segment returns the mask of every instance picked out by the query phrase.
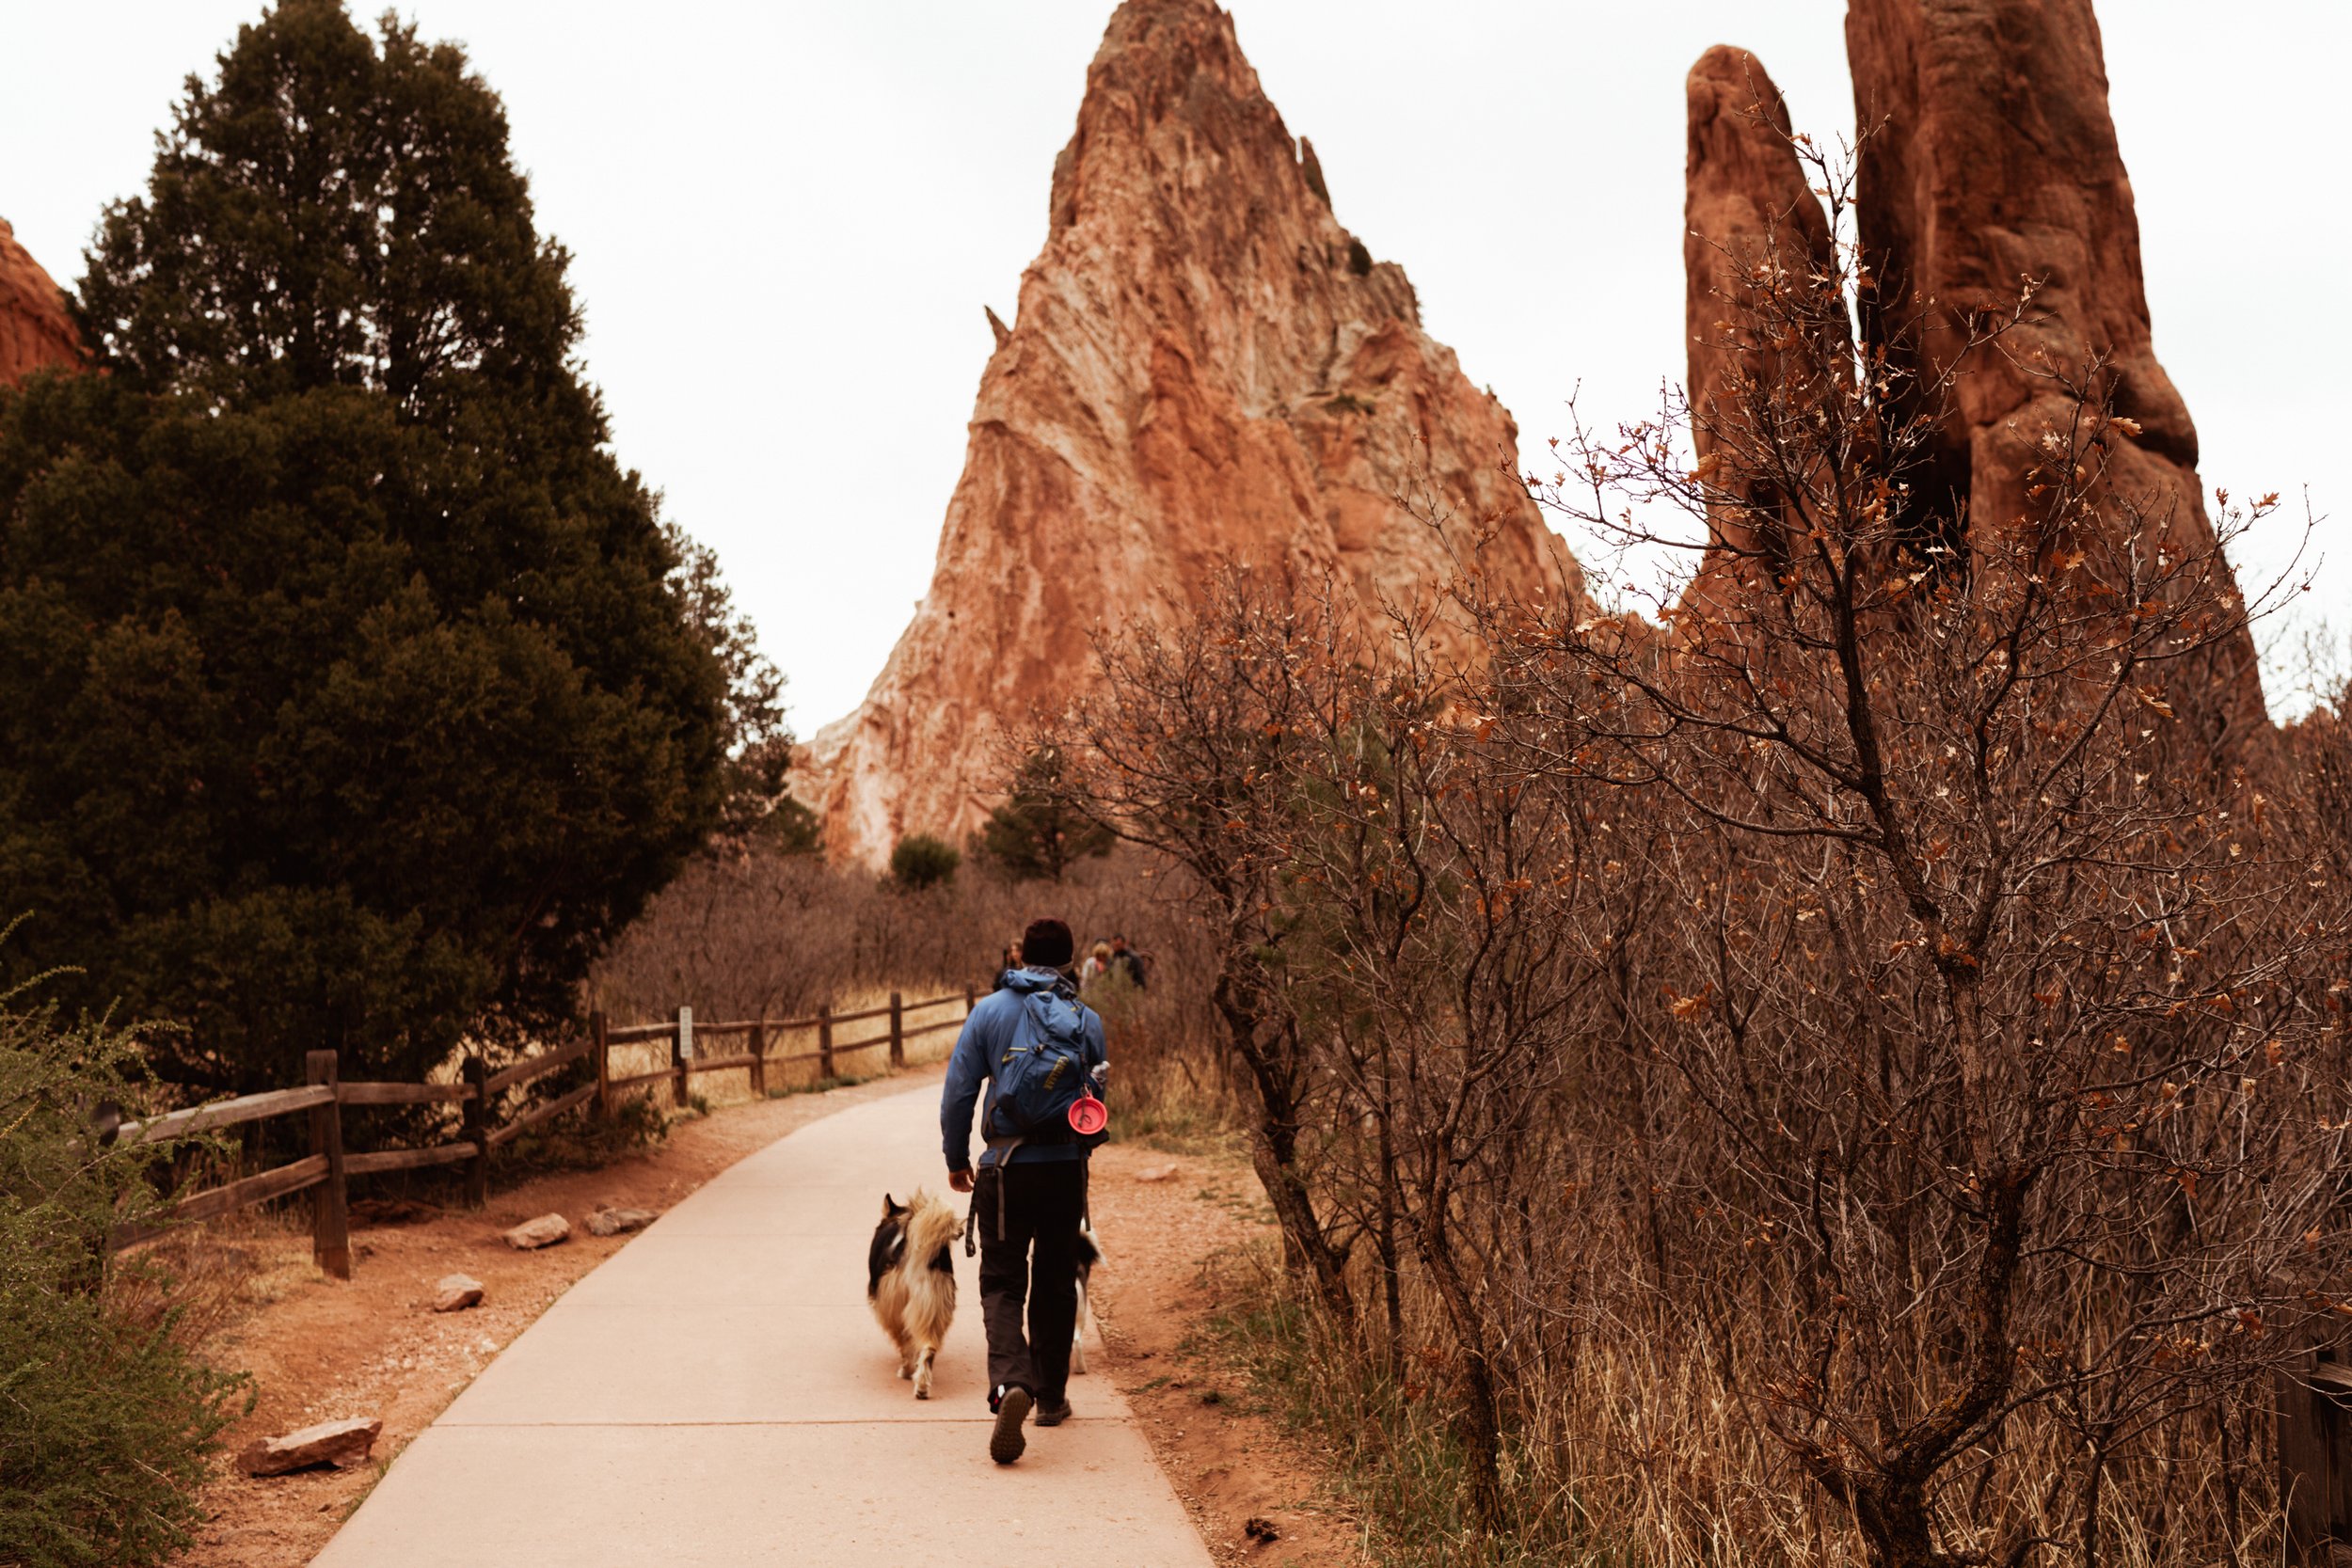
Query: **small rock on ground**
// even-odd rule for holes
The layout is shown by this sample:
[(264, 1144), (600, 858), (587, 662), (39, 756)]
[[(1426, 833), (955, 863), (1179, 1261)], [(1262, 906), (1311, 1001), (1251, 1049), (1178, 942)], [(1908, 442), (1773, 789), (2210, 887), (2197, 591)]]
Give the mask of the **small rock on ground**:
[(601, 1208), (591, 1215), (588, 1221), (589, 1231), (598, 1237), (608, 1237), (643, 1228), (657, 1217), (655, 1212), (639, 1208)]
[(341, 1468), (365, 1462), (383, 1425), (379, 1418), (353, 1418), (315, 1425), (284, 1435), (260, 1439), (239, 1453), (238, 1465), (248, 1476), (268, 1478), (324, 1463)]
[(505, 1231), (502, 1239), (516, 1250), (532, 1250), (560, 1243), (567, 1239), (570, 1233), (569, 1223), (559, 1213), (548, 1213), (532, 1219)]
[(1179, 1167), (1171, 1163), (1144, 1169), (1136, 1174), (1135, 1180), (1140, 1182), (1158, 1182), (1167, 1180), (1177, 1175)]
[(485, 1288), (479, 1280), (461, 1273), (443, 1276), (437, 1285), (437, 1294), (431, 1309), (437, 1313), (453, 1312), (478, 1305), (484, 1299)]

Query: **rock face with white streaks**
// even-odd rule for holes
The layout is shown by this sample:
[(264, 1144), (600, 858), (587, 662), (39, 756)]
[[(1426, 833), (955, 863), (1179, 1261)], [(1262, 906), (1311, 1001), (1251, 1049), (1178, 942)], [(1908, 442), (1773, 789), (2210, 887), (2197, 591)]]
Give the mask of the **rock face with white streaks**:
[(1396, 497), (1408, 492), (1442, 499), (1449, 537), (1468, 553), (1482, 532), (1481, 570), (1518, 594), (1581, 592), (1580, 575), (1514, 477), (1518, 434), (1508, 412), (1421, 328), (1418, 300), (1404, 273), (1341, 225), (1312, 148), (1292, 137), (1239, 49), (1231, 18), (1209, 0), (1128, 0), (1114, 16), (1092, 65), (1074, 133), (1053, 170), (1046, 245), (1023, 277), (1015, 324), (1003, 330), (983, 372), (962, 475), (948, 506), (930, 589), (859, 710), (820, 731), (803, 753), (797, 792), (823, 816), (830, 851), (873, 864), (913, 831), (960, 838), (981, 820), (1002, 784), (995, 738), (1037, 705), (1054, 705), (1087, 678), (1090, 627), (1181, 610), (1229, 556), (1338, 571), (1374, 611), (1382, 594), (1416, 595), (1454, 570), (1444, 542)]

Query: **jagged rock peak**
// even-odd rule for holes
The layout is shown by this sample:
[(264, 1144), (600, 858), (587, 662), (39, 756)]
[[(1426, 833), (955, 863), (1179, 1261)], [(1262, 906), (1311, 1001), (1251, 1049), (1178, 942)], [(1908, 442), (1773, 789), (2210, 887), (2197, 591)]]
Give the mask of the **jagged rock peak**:
[(1073, 136), (1054, 165), (1046, 244), (1024, 277), (1013, 325), (983, 370), (962, 476), (948, 505), (930, 589), (859, 710), (820, 731), (803, 753), (800, 793), (822, 814), (833, 852), (872, 863), (913, 831), (961, 838), (982, 819), (1003, 779), (1002, 737), (1035, 707), (1060, 702), (1089, 679), (1091, 626), (1181, 613), (1224, 558), (1279, 559), (1343, 574), (1371, 610), (1383, 594), (1414, 596), (1453, 570), (1442, 541), (1393, 499), (1410, 488), (1444, 498), (1455, 538), (1490, 531), (1481, 569), (1518, 592), (1581, 592), (1581, 579), (1514, 476), (1518, 436), (1507, 410), (1464, 377), (1451, 351), (1425, 335), (1410, 281), (1337, 221), (1314, 150), (1293, 138), (1241, 51), (1230, 16), (1207, 0), (1130, 0), (1114, 14), (1091, 66)]
[(48, 274), (16, 239), (12, 228), (5, 219), (0, 219), (0, 386), (8, 386), (46, 366), (77, 364), (81, 358), (80, 341), (67, 313), (64, 295)]

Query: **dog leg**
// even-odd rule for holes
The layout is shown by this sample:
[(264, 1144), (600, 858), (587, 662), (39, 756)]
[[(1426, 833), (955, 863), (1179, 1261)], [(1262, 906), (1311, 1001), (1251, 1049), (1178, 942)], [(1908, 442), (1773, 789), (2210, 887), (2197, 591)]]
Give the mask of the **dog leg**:
[(931, 1393), (934, 1347), (926, 1344), (919, 1350), (914, 1372), (914, 1395), (918, 1400), (928, 1400)]
[(912, 1378), (915, 1375), (915, 1348), (911, 1338), (902, 1338), (898, 1340), (898, 1361), (897, 1374), (901, 1380)]
[(1069, 1370), (1073, 1375), (1084, 1374), (1087, 1370), (1083, 1340), (1089, 1309), (1086, 1282), (1082, 1279), (1078, 1283), (1078, 1303), (1073, 1333)]

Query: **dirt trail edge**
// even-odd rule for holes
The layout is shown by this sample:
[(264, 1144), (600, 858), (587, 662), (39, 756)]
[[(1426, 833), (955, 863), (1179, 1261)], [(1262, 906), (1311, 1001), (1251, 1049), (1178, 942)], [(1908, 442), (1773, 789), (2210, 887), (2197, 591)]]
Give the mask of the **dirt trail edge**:
[(992, 1560), (1092, 1560), (1136, 1568), (1207, 1568), (1212, 1561), (1125, 1403), (1105, 1378), (1073, 1384), (1074, 1420), (1031, 1435), (1027, 1456), (1008, 1470), (986, 1459), (985, 1373), (974, 1263), (956, 1253), (962, 1301), (930, 1402), (914, 1401), (864, 1301), (864, 1254), (882, 1192), (939, 1183), (934, 1087), (928, 1085), (841, 1111), (785, 1137), (711, 1180), (566, 1292), (413, 1442), (316, 1560), (324, 1568), (418, 1568), (531, 1560), (588, 1564), (906, 1563), (977, 1554)]

